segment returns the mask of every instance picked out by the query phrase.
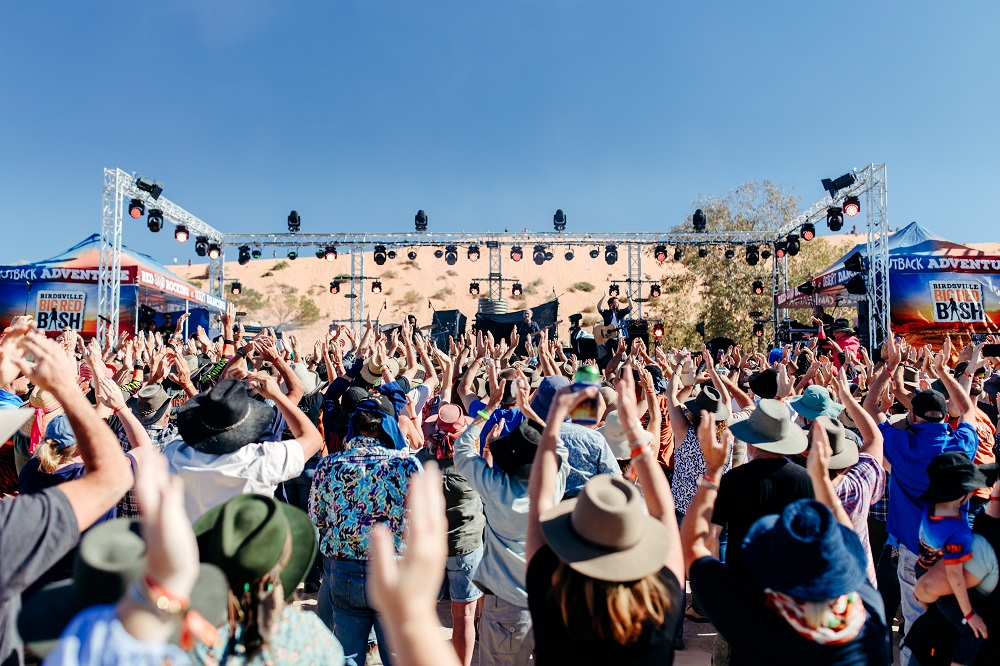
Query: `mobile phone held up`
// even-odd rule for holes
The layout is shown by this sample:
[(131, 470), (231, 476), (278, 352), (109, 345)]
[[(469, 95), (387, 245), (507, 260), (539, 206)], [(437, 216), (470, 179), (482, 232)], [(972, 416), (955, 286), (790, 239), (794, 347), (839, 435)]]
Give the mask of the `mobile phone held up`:
[(1000, 357), (1000, 344), (985, 344), (982, 349), (982, 357)]

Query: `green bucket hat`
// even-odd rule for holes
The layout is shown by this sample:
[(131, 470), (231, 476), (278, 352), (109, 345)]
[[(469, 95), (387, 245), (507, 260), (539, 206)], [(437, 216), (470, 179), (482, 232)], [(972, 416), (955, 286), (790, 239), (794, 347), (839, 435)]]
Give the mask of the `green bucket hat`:
[(802, 395), (791, 398), (787, 401), (790, 407), (805, 418), (811, 421), (815, 420), (820, 416), (828, 416), (836, 419), (844, 408), (842, 404), (834, 402), (826, 388), (819, 386), (813, 385), (806, 388)]
[(281, 571), (280, 577), (286, 601), (291, 600), (299, 583), (303, 581), (311, 567), (318, 551), (318, 544), (314, 526), (308, 515), (302, 510), (263, 495), (248, 494), (237, 496), (205, 513), (194, 524), (202, 562), (216, 565), (226, 574), (232, 590), (239, 598), (246, 586), (261, 578), (278, 563), (288, 542), (292, 546), (288, 561)]

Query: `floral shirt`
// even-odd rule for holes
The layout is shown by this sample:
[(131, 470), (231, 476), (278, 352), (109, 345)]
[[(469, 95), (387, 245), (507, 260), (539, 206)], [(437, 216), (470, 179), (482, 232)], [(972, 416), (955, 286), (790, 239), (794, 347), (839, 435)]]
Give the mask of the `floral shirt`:
[[(703, 455), (695, 428), (689, 427), (685, 438), (674, 454), (674, 472), (671, 487), (676, 510), (681, 513), (686, 513), (698, 489), (697, 480), (706, 474), (706, 462)], [(728, 472), (731, 468), (731, 454), (723, 469), (723, 473)]]
[(398, 553), (402, 553), (406, 489), (410, 476), (421, 471), (420, 462), (406, 450), (389, 450), (376, 439), (356, 436), (347, 445), (347, 450), (324, 457), (316, 468), (308, 504), (309, 512), (320, 533), (320, 551), (324, 556), (363, 560), (368, 558), (368, 534), (375, 525), (385, 522), (392, 533)]
[[(342, 647), (334, 635), (319, 618), (316, 614), (287, 606), (283, 611), (275, 632), (269, 639), (267, 645), (249, 661), (241, 653), (242, 646), (238, 647), (231, 658), (236, 663), (254, 666), (268, 664), (306, 664), (313, 665), (326, 664), (339, 666), (345, 662)], [(193, 651), (189, 653), (193, 663), (215, 666), (220, 664), (229, 640), (229, 628), (227, 624), (218, 630), (219, 639), (214, 648), (209, 649), (204, 644), (198, 643)]]

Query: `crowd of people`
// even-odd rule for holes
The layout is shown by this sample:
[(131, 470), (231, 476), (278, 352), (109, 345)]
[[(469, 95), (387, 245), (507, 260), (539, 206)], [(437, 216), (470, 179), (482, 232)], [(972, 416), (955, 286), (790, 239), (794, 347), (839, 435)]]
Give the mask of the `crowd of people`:
[[(549, 664), (670, 664), (684, 645), (684, 622), (711, 623), (716, 631), (711, 664), (889, 664), (895, 659), (893, 634), (903, 637), (897, 659), (904, 664), (1000, 664), (1000, 492), (996, 461), (1000, 360), (983, 356), (983, 343), (915, 348), (890, 335), (872, 359), (846, 320), (818, 317), (810, 340), (754, 353), (738, 345), (720, 350), (665, 349), (619, 333), (598, 358), (578, 358), (529, 318), (506, 340), (469, 332), (439, 349), (409, 321), (387, 334), (369, 320), (359, 333), (342, 327), (310, 345), (266, 329), (250, 336), (228, 308), (216, 340), (200, 330), (185, 339), (183, 318), (168, 330), (124, 335), (102, 347), (67, 330), (56, 338), (35, 331), (31, 317), (15, 317), (0, 338), (0, 591), (0, 664), (363, 664), (376, 649), (383, 664), (442, 666)], [(442, 598), (450, 603), (452, 641), (443, 640), (437, 609)], [(604, 324), (618, 326), (628, 310), (602, 301)], [(317, 594), (316, 613), (294, 603), (303, 594)]]

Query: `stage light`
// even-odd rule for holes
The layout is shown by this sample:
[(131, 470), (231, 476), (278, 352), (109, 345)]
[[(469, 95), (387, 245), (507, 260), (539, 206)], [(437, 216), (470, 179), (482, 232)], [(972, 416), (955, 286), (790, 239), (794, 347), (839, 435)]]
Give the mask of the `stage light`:
[(448, 266), (453, 266), (457, 263), (458, 259), (458, 251), (457, 246), (450, 245), (445, 248), (445, 260)]
[(251, 256), (250, 251), (250, 247), (246, 245), (243, 245), (238, 248), (238, 261), (239, 265), (245, 265), (249, 263)]
[(389, 250), (387, 254), (388, 259), (391, 260), (395, 260), (397, 257), (397, 252), (394, 250)]
[(382, 294), (382, 283), (378, 280), (374, 280), (371, 285), (371, 292), (374, 294)]
[(262, 255), (262, 250), (259, 248), (254, 248), (251, 253), (251, 257), (254, 259), (260, 259)]
[(810, 241), (814, 239), (816, 235), (815, 226), (811, 223), (805, 223), (802, 227), (800, 232), (802, 240), (806, 241)]
[(683, 256), (683, 251), (681, 247), (677, 246), (674, 250), (673, 257), (674, 261), (680, 261)]
[(207, 237), (203, 236), (197, 236), (195, 243), (195, 251), (198, 256), (206, 256), (208, 247), (208, 241)]
[(865, 295), (867, 292), (867, 287), (863, 274), (860, 273), (853, 276), (845, 285), (847, 293), (854, 295)]
[(145, 212), (145, 205), (141, 200), (137, 199), (131, 199), (129, 207), (129, 213), (132, 218), (137, 219), (143, 216)]
[(150, 209), (147, 219), (147, 227), (151, 232), (156, 233), (162, 229), (163, 225), (163, 215), (161, 210), (157, 209)]
[(373, 255), (375, 263), (380, 266), (385, 264), (387, 258), (386, 247), (383, 245), (376, 245), (374, 249)]
[(236, 281), (231, 284), (231, 291), (230, 289), (232, 295), (240, 295), (242, 292), (242, 286), (240, 282)]
[(175, 238), (178, 242), (183, 243), (189, 239), (190, 235), (187, 227), (183, 225), (178, 225), (175, 230)]
[(290, 260), (294, 260), (296, 259), (298, 255), (297, 251), (293, 250), (290, 250), (287, 254), (287, 258)]
[(597, 259), (600, 255), (600, 250), (596, 248), (589, 251), (589, 257), (593, 259)]
[(444, 256), (444, 252), (442, 249), (438, 248), (434, 250), (434, 256), (436, 259), (440, 259)]
[(480, 249), (478, 245), (471, 245), (468, 249), (467, 256), (470, 261), (475, 262), (479, 260), (480, 256)]
[(735, 250), (730, 247), (725, 249), (724, 255), (727, 260), (732, 260), (735, 256)]
[(612, 265), (617, 262), (618, 256), (617, 247), (614, 245), (607, 245), (605, 248), (605, 260), (608, 265)]
[(847, 173), (833, 180), (827, 179), (823, 179), (821, 181), (823, 189), (829, 193), (832, 199), (835, 199), (838, 191), (846, 188), (855, 183), (856, 179), (853, 173)]
[(428, 225), (428, 217), (424, 210), (418, 210), (415, 216), (415, 230), (419, 232), (423, 232), (427, 231)]
[(480, 294), (480, 286), (478, 282), (471, 282), (469, 287), (469, 291), (470, 295), (476, 296)]
[(787, 245), (785, 241), (776, 241), (774, 247), (774, 255), (776, 259), (780, 259), (785, 257), (787, 252)]
[(135, 185), (138, 189), (149, 193), (153, 200), (158, 200), (163, 191), (162, 187), (163, 183), (154, 182), (140, 177), (135, 181)]
[(807, 281), (797, 287), (797, 291), (805, 295), (809, 296), (813, 295), (814, 291), (815, 291), (813, 283), (811, 281)]
[(545, 259), (546, 261), (550, 261), (554, 259), (554, 255), (552, 251), (546, 250), (545, 255)]
[(415, 261), (417, 258), (417, 252), (412, 250), (407, 253), (407, 256), (410, 261)]
[(665, 245), (657, 245), (654, 250), (654, 257), (658, 262), (662, 263), (666, 261), (667, 257), (667, 249)]
[(834, 232), (840, 231), (843, 226), (843, 216), (841, 208), (832, 206), (828, 208), (827, 215), (827, 224), (829, 229)]
[(850, 217), (856, 216), (860, 211), (860, 202), (859, 197), (851, 195), (845, 198), (844, 200), (842, 209), (844, 214)]
[(746, 260), (747, 264), (751, 266), (755, 266), (759, 263), (760, 255), (757, 247), (749, 244), (746, 248)]
[(753, 335), (756, 337), (763, 337), (764, 333), (764, 328), (763, 324), (759, 323), (755, 323), (753, 326)]
[(325, 258), (325, 252), (324, 248), (317, 248), (315, 254), (316, 258), (321, 259)]
[(761, 259), (766, 260), (770, 258), (771, 257), (771, 253), (770, 249), (766, 248), (765, 248), (761, 250), (760, 255)]
[(620, 294), (620, 288), (618, 284), (614, 283), (609, 285), (608, 292), (609, 297), (618, 297)]
[(332, 262), (336, 260), (338, 256), (337, 249), (333, 246), (327, 246), (323, 252), (323, 256), (328, 262)]
[(289, 214), (287, 220), (288, 231), (291, 233), (295, 233), (300, 231), (301, 225), (301, 219), (299, 214), (293, 209)]
[(650, 295), (649, 293), (650, 298), (657, 298), (661, 296), (661, 286), (658, 284), (652, 284), (650, 288)]
[(523, 256), (523, 248), (519, 245), (515, 245), (511, 247), (510, 253), (510, 257), (513, 261), (518, 262), (522, 260)]
[(764, 292), (764, 286), (762, 280), (755, 280), (752, 284), (752, 293), (755, 295), (762, 295)]
[(512, 297), (517, 297), (521, 296), (523, 292), (521, 283), (516, 282), (512, 284), (512, 289), (511, 291)]
[(860, 252), (856, 252), (844, 261), (844, 269), (856, 273), (863, 272), (864, 268), (863, 258)]
[(693, 226), (695, 232), (704, 232), (707, 227), (707, 220), (705, 215), (701, 209), (698, 209), (694, 212), (692, 220)]
[(789, 256), (795, 256), (799, 253), (800, 247), (799, 237), (795, 234), (789, 234), (786, 239), (787, 252)]
[(665, 331), (664, 327), (662, 323), (656, 323), (653, 328), (653, 332), (654, 338), (658, 340), (663, 338)]
[(209, 243), (208, 247), (207, 252), (208, 257), (213, 260), (218, 259), (222, 254), (221, 248), (218, 244), (214, 243)]
[(574, 258), (574, 253), (571, 249), (566, 251), (564, 255), (564, 259), (567, 261), (572, 261)]
[(536, 265), (541, 265), (545, 263), (546, 257), (546, 251), (544, 245), (535, 245), (533, 251), (533, 260)]
[(698, 250), (698, 254), (699, 258), (704, 258), (708, 257), (709, 253), (709, 248), (705, 246), (700, 246)]
[(337, 280), (332, 280), (330, 284), (329, 290), (331, 294), (335, 295), (339, 293), (340, 289), (340, 285), (341, 283)]
[(554, 227), (556, 232), (560, 232), (564, 231), (566, 227), (567, 217), (562, 209), (558, 209), (555, 213), (553, 219)]

